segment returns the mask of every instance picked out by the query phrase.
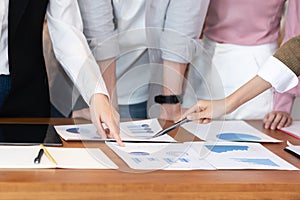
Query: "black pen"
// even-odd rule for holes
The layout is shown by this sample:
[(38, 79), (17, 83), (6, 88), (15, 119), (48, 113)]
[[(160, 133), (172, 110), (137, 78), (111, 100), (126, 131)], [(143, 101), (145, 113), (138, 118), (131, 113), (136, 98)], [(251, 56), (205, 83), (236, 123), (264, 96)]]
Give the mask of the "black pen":
[(151, 137), (153, 138), (161, 136), (171, 131), (179, 126), (183, 124), (192, 121), (187, 119), (187, 118), (185, 118), (179, 121), (167, 128), (160, 131), (156, 134), (153, 136)]
[(34, 160), (34, 164), (39, 164), (41, 160), (42, 155), (44, 154), (44, 150), (41, 148), (39, 151), (38, 155), (37, 156)]

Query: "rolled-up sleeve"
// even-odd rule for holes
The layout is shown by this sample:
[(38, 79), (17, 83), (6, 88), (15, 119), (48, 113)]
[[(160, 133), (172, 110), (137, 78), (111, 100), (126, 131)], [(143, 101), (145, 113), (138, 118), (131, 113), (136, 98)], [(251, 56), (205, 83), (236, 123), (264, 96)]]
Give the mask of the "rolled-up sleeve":
[(118, 56), (119, 53), (119, 49), (117, 33), (114, 22), (113, 10), (111, 0), (78, 0), (78, 2), (80, 9), (83, 21), (83, 30), (93, 54), (97, 61), (104, 60)]
[(53, 45), (53, 49), (56, 57), (83, 97), (85, 101), (89, 104), (92, 95), (96, 93), (101, 93), (109, 96), (103, 79), (96, 61), (91, 52), (86, 39), (83, 33), (83, 26), (79, 8), (77, 1), (73, 0), (50, 0), (47, 11), (47, 17), (49, 32)]
[(198, 39), (201, 33), (207, 11), (209, 3), (209, 0), (186, 0), (182, 1), (178, 0), (171, 0), (169, 3), (165, 18), (165, 22), (162, 33), (160, 42), (160, 46), (162, 51), (162, 57), (163, 59), (181, 63), (188, 63), (194, 56), (196, 52), (196, 43), (193, 39)]
[(294, 72), (288, 68), (285, 64), (275, 57), (271, 56), (264, 64), (260, 69), (258, 72), (258, 76), (259, 76), (263, 79), (271, 84), (274, 88), (274, 89), (280, 93), (286, 92), (287, 91), (294, 87), (298, 84), (298, 79)]

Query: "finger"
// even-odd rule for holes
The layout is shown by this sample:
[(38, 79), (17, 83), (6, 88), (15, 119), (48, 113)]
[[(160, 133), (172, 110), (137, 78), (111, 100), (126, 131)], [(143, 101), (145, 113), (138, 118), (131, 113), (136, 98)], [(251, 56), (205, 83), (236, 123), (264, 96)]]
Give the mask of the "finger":
[(277, 114), (274, 119), (271, 125), (271, 130), (275, 130), (280, 121), (282, 117), (282, 115), (278, 114)]
[(203, 120), (205, 119), (199, 119), (198, 118), (197, 123), (202, 124), (203, 124)]
[(292, 118), (290, 117), (289, 116), (285, 125), (285, 127), (287, 127), (291, 125), (292, 123)]
[(102, 123), (98, 117), (92, 112), (91, 113), (91, 120), (96, 128), (97, 129), (97, 133), (101, 136), (102, 139), (106, 139), (107, 137), (106, 138), (106, 133), (102, 125)]
[(267, 113), (263, 119), (263, 122), (264, 124), (268, 121), (269, 117), (269, 113), (268, 115)]
[(106, 124), (108, 127), (110, 131), (110, 135), (114, 138), (119, 145), (120, 146), (125, 146), (125, 145), (122, 141), (119, 134), (120, 132), (119, 126), (117, 124), (114, 120), (109, 120)]
[(179, 120), (181, 120), (186, 117), (190, 120), (191, 120), (193, 119), (189, 119), (188, 115), (189, 116), (192, 112), (193, 114), (197, 109), (198, 105), (196, 104), (189, 109), (181, 116)]
[(265, 126), (263, 126), (267, 129), (269, 129), (270, 128), (273, 121), (275, 117), (274, 113), (270, 113), (270, 115), (269, 113), (265, 122)]
[(211, 122), (211, 119), (207, 118), (206, 117), (203, 121), (203, 124), (207, 124)]
[(287, 117), (283, 115), (276, 128), (279, 129), (280, 129), (285, 126), (285, 125), (287, 121)]
[(211, 119), (210, 113), (205, 112), (207, 111), (202, 111), (200, 112), (196, 112), (192, 113), (187, 116), (188, 119), (191, 120), (195, 121), (201, 119), (207, 119), (205, 118), (210, 119)]
[(104, 129), (106, 134), (107, 138), (112, 138), (112, 134), (111, 136), (109, 128), (106, 128)]

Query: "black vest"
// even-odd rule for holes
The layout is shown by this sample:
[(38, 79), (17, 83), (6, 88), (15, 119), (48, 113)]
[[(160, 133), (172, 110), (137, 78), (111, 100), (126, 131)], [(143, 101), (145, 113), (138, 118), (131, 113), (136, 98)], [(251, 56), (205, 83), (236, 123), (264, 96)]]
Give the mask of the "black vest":
[(11, 77), (11, 90), (0, 111), (0, 117), (50, 117), (50, 106), (48, 82), (43, 54), (42, 37), (43, 24), (45, 16), (48, 0), (9, 0), (8, 29), (8, 46), (9, 66)]

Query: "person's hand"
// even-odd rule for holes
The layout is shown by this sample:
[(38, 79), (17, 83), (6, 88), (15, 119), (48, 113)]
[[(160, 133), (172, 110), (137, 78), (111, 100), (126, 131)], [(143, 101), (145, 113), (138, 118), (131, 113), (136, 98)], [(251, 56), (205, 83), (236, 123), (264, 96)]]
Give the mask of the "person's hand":
[(281, 128), (289, 126), (292, 122), (292, 117), (286, 112), (276, 111), (275, 111), (268, 113), (264, 118), (263, 120), (264, 124), (264, 128), (267, 129), (275, 130), (276, 129), (281, 129)]
[[(95, 126), (97, 130), (98, 133), (104, 138), (114, 138), (120, 146), (124, 146), (124, 144), (121, 140), (120, 135), (119, 137), (120, 129), (119, 125), (120, 121), (120, 117), (118, 113), (112, 105), (110, 104), (108, 99), (106, 95), (102, 94), (94, 94), (91, 99), (90, 110), (90, 114), (91, 120)], [(102, 125), (102, 123), (105, 123), (108, 128), (108, 129), (105, 130)]]
[(199, 100), (196, 104), (185, 112), (181, 118), (182, 119), (186, 117), (190, 120), (196, 121), (196, 122), (205, 124), (208, 123), (214, 118), (220, 117), (222, 115), (226, 113), (224, 100), (216, 100), (212, 101), (206, 100)]
[(73, 111), (72, 114), (72, 118), (80, 118), (91, 121), (90, 110), (89, 108), (84, 108), (82, 109)]

